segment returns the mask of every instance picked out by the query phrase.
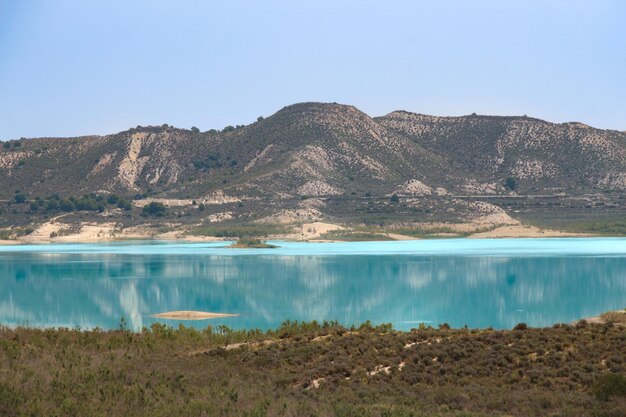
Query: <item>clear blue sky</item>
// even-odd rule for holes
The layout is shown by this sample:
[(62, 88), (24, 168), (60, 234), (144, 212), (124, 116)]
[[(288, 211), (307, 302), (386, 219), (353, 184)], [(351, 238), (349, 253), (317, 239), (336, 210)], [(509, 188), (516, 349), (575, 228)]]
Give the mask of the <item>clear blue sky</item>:
[(0, 0), (0, 139), (113, 133), (133, 126), (168, 123), (180, 127), (221, 128), (229, 124), (245, 124), (295, 102), (320, 101), (353, 104), (374, 117), (399, 109), (436, 115), (489, 114), (516, 115), (525, 114), (557, 122), (578, 120), (597, 127), (626, 130), (626, 2), (622, 0), (433, 1), (355, 1), (85, 0)]

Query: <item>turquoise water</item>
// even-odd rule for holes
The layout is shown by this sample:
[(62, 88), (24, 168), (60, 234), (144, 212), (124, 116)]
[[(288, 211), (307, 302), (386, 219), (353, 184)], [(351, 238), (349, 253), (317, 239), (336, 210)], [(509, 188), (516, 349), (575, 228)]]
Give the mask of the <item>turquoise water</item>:
[[(132, 329), (139, 329), (157, 321), (151, 314), (175, 310), (194, 310), (240, 314), (238, 317), (184, 323), (199, 327), (224, 324), (234, 328), (274, 328), (285, 320), (337, 320), (348, 325), (370, 320), (375, 323), (390, 322), (398, 329), (409, 329), (423, 322), (434, 325), (446, 322), (453, 326), (509, 328), (522, 321), (537, 327), (596, 315), (604, 311), (626, 307), (626, 238), (595, 238), (591, 239), (452, 239), (394, 242), (314, 243), (272, 242), (281, 248), (262, 250), (237, 250), (224, 247), (229, 242), (207, 243), (142, 242), (101, 244), (68, 244), (0, 246), (0, 324), (11, 325), (118, 328), (122, 315)], [(179, 321), (157, 320), (176, 326)]]

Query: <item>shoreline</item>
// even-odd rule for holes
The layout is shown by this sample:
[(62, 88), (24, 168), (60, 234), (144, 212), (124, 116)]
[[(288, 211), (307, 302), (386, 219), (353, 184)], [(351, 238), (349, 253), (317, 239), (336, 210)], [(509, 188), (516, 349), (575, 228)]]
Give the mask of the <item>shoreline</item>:
[[(506, 233), (499, 234), (490, 232), (481, 232), (465, 236), (461, 235), (416, 237), (396, 234), (381, 234), (381, 240), (363, 239), (325, 239), (321, 238), (305, 239), (283, 236), (263, 238), (262, 241), (276, 241), (312, 243), (385, 242), (393, 242), (419, 240), (430, 240), (434, 241), (445, 239), (471, 240), (502, 239), (547, 239), (570, 238), (574, 239), (597, 238), (626, 238), (626, 236), (593, 234), (573, 233), (557, 231), (532, 234)], [(236, 241), (236, 238), (228, 238), (212, 236), (184, 235), (186, 236), (124, 236), (95, 238), (75, 236), (68, 236), (61, 238), (41, 238), (6, 240), (0, 240), (0, 246), (42, 245), (51, 244), (81, 244), (94, 243), (92, 244), (123, 242), (144, 242), (148, 241), (161, 242), (193, 243), (212, 242), (227, 242)], [(394, 238), (392, 240), (384, 239), (386, 235)]]
[[(370, 324), (374, 326), (392, 326), (388, 329), (398, 333), (410, 333), (415, 330), (444, 328), (455, 331), (465, 330), (474, 331), (486, 331), (509, 332), (527, 329), (548, 329), (558, 326), (610, 325), (626, 328), (626, 308), (618, 310), (609, 310), (596, 316), (580, 318), (570, 322), (556, 322), (542, 326), (532, 326), (521, 322), (510, 328), (476, 327), (445, 327), (424, 323), (424, 329), (420, 326), (409, 330), (396, 329), (389, 323)], [(160, 313), (150, 314), (150, 317), (170, 321), (178, 321), (180, 325), (187, 321), (198, 321), (240, 317), (239, 313), (225, 313), (188, 310), (179, 310)], [(40, 330), (76, 330), (82, 332), (116, 332), (118, 328), (102, 329), (98, 327), (92, 328), (54, 327), (4, 324), (0, 322), (0, 329), (14, 329), (18, 328)], [(232, 329), (238, 331), (261, 331), (262, 333), (274, 331), (281, 326), (271, 327), (266, 330), (252, 327)], [(314, 320), (300, 322), (304, 325), (308, 323), (320, 323)], [(143, 330), (130, 330), (134, 333), (141, 333)], [(351, 326), (336, 322), (340, 326), (349, 327)], [(368, 321), (360, 324), (362, 326), (370, 322)], [(359, 327), (358, 323), (352, 326)]]

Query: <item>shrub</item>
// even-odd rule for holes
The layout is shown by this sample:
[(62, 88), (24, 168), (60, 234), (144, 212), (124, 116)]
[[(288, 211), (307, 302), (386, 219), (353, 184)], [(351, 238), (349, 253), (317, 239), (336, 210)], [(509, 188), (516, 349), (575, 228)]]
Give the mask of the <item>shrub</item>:
[(517, 184), (515, 178), (511, 177), (507, 177), (505, 181), (505, 185), (512, 190), (515, 190)]
[(117, 203), (117, 207), (126, 211), (130, 211), (132, 209), (132, 205), (131, 202), (125, 199), (121, 198)]
[(621, 374), (614, 373), (610, 373), (599, 376), (592, 388), (593, 394), (599, 400), (604, 401), (608, 401), (610, 398), (615, 396), (626, 397), (626, 376)]
[(399, 196), (397, 194), (393, 194), (390, 199), (391, 202), (394, 203), (398, 203), (399, 201)]
[(518, 323), (514, 328), (514, 330), (527, 330), (528, 328), (527, 324), (525, 323)]
[(20, 193), (15, 194), (14, 198), (15, 202), (15, 203), (20, 204), (25, 203), (27, 198), (25, 194), (20, 192)]
[(59, 202), (59, 206), (62, 211), (67, 212), (73, 212), (75, 209), (76, 208), (74, 204), (71, 200), (63, 199)]
[(143, 207), (142, 213), (143, 215), (161, 217), (165, 215), (166, 213), (166, 206), (161, 203), (156, 202), (152, 202), (147, 205)]

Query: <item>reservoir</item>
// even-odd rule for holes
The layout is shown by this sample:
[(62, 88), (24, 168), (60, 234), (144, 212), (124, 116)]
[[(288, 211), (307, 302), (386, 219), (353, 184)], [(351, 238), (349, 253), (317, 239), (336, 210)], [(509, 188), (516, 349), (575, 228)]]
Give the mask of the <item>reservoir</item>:
[(386, 242), (351, 242), (331, 243), (269, 242), (280, 247), (273, 249), (231, 249), (228, 242), (195, 243), (142, 241), (89, 244), (57, 244), (0, 246), (0, 324), (8, 326), (67, 327), (117, 329), (122, 317), (129, 328), (139, 330), (156, 322), (177, 326), (181, 321), (153, 318), (153, 314), (181, 310), (234, 314), (238, 316), (183, 322), (187, 326), (201, 327), (224, 325), (233, 328), (275, 328), (286, 320), (336, 320), (348, 326), (369, 320), (374, 323), (391, 323), (396, 329), (407, 330), (424, 324), (436, 326), (445, 322), (452, 326), (511, 328), (521, 322), (534, 326), (548, 326), (626, 307), (626, 238), (569, 238), (565, 239), (451, 239)]

